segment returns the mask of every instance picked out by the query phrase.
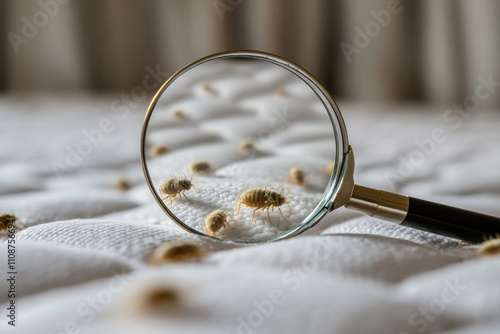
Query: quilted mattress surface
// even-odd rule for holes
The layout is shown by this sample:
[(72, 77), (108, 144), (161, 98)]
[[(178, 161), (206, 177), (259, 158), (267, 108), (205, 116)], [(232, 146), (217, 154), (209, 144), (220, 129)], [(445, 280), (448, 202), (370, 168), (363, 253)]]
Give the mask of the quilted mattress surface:
[[(476, 247), (457, 240), (366, 217), (343, 207), (327, 215), (317, 226), (294, 238), (276, 242), (245, 245), (188, 234), (169, 219), (155, 201), (145, 181), (139, 159), (139, 139), (147, 101), (117, 110), (117, 96), (40, 94), (28, 96), (4, 96), (0, 98), (0, 211), (15, 214), (27, 227), (16, 233), (16, 327), (8, 325), (11, 285), (7, 278), (8, 236), (2, 235), (0, 295), (1, 333), (209, 333), (498, 333), (500, 326), (500, 255), (475, 259)], [(465, 118), (445, 118), (448, 109), (415, 105), (385, 106), (339, 101), (356, 159), (355, 183), (500, 216), (500, 112), (478, 111)], [(247, 182), (262, 164), (240, 158), (225, 143), (244, 135), (241, 117), (224, 121), (208, 112), (205, 131), (178, 131), (165, 158), (175, 156), (166, 163), (168, 173), (177, 173), (195, 156), (218, 157), (216, 170), (223, 175), (245, 172)], [(323, 156), (329, 145), (321, 137), (323, 119), (308, 119), (307, 127), (293, 126), (275, 138), (274, 146), (282, 155), (301, 154), (304, 169), (321, 168), (333, 158)], [(174, 239), (195, 242), (207, 255), (199, 262), (151, 267), (147, 262), (157, 246)], [(158, 284), (168, 286), (180, 295), (174, 306), (156, 313), (140, 307), (141, 294)], [(244, 99), (249, 93), (242, 82), (221, 82), (211, 84), (230, 101)], [(170, 102), (181, 103), (184, 109), (205, 93), (196, 84)], [(314, 206), (323, 190), (314, 188), (299, 204), (291, 195), (291, 208)], [(283, 159), (275, 159), (265, 156), (265, 170), (284, 171)], [(235, 183), (220, 183), (210, 191), (217, 198), (227, 199), (228, 188)], [(177, 201), (178, 207), (194, 225), (204, 214), (182, 209), (185, 202)], [(308, 145), (294, 146), (292, 138), (309, 138)], [(213, 137), (214, 129), (241, 129)], [(131, 185), (125, 190), (116, 188), (117, 178)], [(245, 235), (265, 235), (266, 231), (244, 230)], [(163, 141), (161, 132), (151, 140)], [(295, 90), (282, 81), (288, 93)], [(305, 102), (298, 88), (296, 98)], [(177, 161), (177, 170), (167, 164)], [(256, 229), (267, 225), (255, 222)], [(439, 140), (432, 139), (437, 130)]]

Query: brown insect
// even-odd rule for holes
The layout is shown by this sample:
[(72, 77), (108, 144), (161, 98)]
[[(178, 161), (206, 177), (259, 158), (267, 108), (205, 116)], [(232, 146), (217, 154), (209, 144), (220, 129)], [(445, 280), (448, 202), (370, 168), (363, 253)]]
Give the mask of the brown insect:
[(160, 265), (164, 263), (173, 262), (187, 262), (193, 260), (198, 260), (204, 255), (197, 245), (189, 242), (181, 241), (170, 241), (162, 244), (158, 247), (156, 249), (150, 260), (150, 265)]
[(497, 234), (496, 237), (491, 237), (484, 241), (476, 252), (476, 257), (481, 257), (495, 255), (499, 255), (500, 253), (500, 235)]
[(304, 171), (304, 170), (301, 169), (297, 167), (294, 167), (290, 169), (286, 178), (288, 181), (296, 184), (300, 186), (302, 186), (305, 180), (306, 175)]
[(213, 90), (213, 89), (212, 85), (208, 82), (203, 82), (201, 88), (202, 86), (202, 89), (208, 92), (212, 92)]
[(241, 141), (238, 146), (238, 150), (242, 153), (245, 154), (255, 153), (256, 152), (256, 148), (253, 140), (251, 139), (245, 139)]
[(188, 166), (188, 170), (193, 174), (198, 173), (207, 173), (211, 171), (212, 170), (212, 166), (211, 165), (208, 161), (204, 160), (199, 160), (192, 163)]
[(149, 308), (152, 310), (159, 310), (172, 305), (178, 303), (180, 298), (179, 294), (176, 290), (169, 287), (162, 287), (160, 288), (152, 289), (145, 294), (143, 300), (145, 308)]
[(286, 89), (285, 91), (284, 87), (279, 87), (275, 89), (274, 94), (278, 96), (284, 96), (286, 93)]
[(137, 316), (146, 314), (151, 315), (163, 315), (174, 312), (182, 307), (183, 293), (179, 287), (170, 286), (165, 284), (153, 282), (148, 282), (148, 284), (144, 284), (133, 286), (127, 289), (126, 293), (121, 297), (122, 299), (117, 305), (117, 311), (124, 314)]
[(114, 182), (114, 184), (113, 184), (115, 188), (121, 191), (126, 191), (131, 188), (131, 186), (129, 182), (123, 177), (118, 177)]
[(162, 144), (156, 144), (151, 150), (151, 156), (156, 157), (157, 157), (166, 153), (170, 150), (169, 149), (166, 145)]
[(208, 234), (212, 236), (222, 228), (226, 228), (226, 223), (229, 227), (234, 229), (227, 221), (227, 216), (231, 217), (235, 222), (236, 220), (230, 214), (222, 210), (215, 210), (208, 215), (204, 220), (203, 225), (203, 232)]
[(248, 207), (255, 207), (253, 213), (252, 220), (250, 224), (252, 224), (255, 218), (255, 214), (257, 210), (262, 209), (262, 210), (266, 209), (269, 221), (272, 224), (271, 218), (270, 217), (269, 210), (271, 207), (273, 211), (275, 207), (277, 207), (282, 217), (286, 220), (281, 211), (280, 206), (286, 203), (291, 210), (292, 210), (289, 204), (286, 200), (286, 196), (279, 192), (275, 190), (271, 189), (261, 188), (256, 187), (248, 189), (239, 196), (236, 201), (235, 206), (238, 205), (238, 209), (236, 215), (238, 215), (240, 211), (242, 203), (243, 204)]
[(171, 177), (171, 178), (164, 180), (159, 187), (160, 196), (167, 195), (167, 196), (161, 199), (163, 200), (170, 199), (170, 205), (169, 210), (173, 206), (172, 198), (176, 197), (177, 195), (181, 196), (182, 195), (189, 201), (188, 197), (184, 193), (192, 188), (193, 188), (197, 191), (198, 189), (192, 184), (191, 180), (186, 179), (182, 177)]
[(172, 111), (171, 112), (171, 117), (175, 119), (184, 119), (185, 117), (184, 111), (181, 109), (176, 109)]
[(25, 227), (23, 223), (15, 216), (11, 214), (3, 213), (1, 214), (0, 215), (0, 232), (3, 233), (7, 233), (12, 227), (15, 229), (21, 229)]

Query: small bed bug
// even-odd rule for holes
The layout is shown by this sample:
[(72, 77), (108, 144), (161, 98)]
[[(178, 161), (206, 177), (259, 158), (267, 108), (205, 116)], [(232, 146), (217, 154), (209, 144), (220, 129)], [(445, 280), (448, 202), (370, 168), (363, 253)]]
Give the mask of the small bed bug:
[(156, 157), (157, 157), (166, 153), (170, 150), (169, 149), (166, 145), (162, 144), (156, 144), (151, 150), (151, 156)]
[(234, 229), (227, 221), (227, 216), (231, 217), (235, 222), (235, 219), (230, 214), (222, 210), (215, 210), (208, 215), (204, 220), (203, 225), (203, 232), (211, 236), (212, 236), (222, 228), (226, 228), (226, 223), (229, 227)]
[(204, 82), (203, 84), (202, 82), (202, 89), (208, 92), (213, 91), (212, 85), (208, 82)]
[(115, 179), (114, 184), (113, 184), (115, 188), (121, 191), (126, 191), (131, 188), (131, 186), (129, 182), (123, 177), (117, 177), (119, 178)]
[(180, 297), (178, 292), (174, 289), (169, 287), (158, 287), (147, 292), (144, 296), (144, 303), (145, 308), (149, 308), (152, 310), (157, 310), (166, 307), (168, 307), (179, 302)]
[(176, 197), (177, 195), (181, 196), (182, 195), (189, 201), (187, 197), (183, 192), (188, 191), (192, 188), (199, 190), (192, 184), (191, 180), (186, 179), (182, 177), (171, 177), (171, 178), (164, 180), (159, 187), (160, 196), (167, 195), (167, 196), (161, 199), (163, 200), (170, 199), (170, 205), (169, 210), (173, 206), (172, 198)]
[(278, 96), (282, 96), (286, 95), (286, 89), (285, 91), (284, 87), (280, 86), (281, 87), (277, 87), (274, 91), (274, 94)]
[(11, 214), (3, 213), (1, 214), (0, 215), (0, 233), (7, 233), (11, 228), (18, 229), (22, 229), (25, 227), (23, 223), (15, 216)]
[(239, 151), (244, 154), (249, 154), (254, 153), (256, 152), (256, 148), (253, 140), (251, 139), (244, 139), (239, 143), (238, 148)]
[(150, 260), (150, 265), (160, 265), (164, 263), (173, 262), (186, 262), (194, 260), (198, 260), (203, 257), (203, 253), (197, 245), (189, 242), (181, 241), (173, 241), (164, 243), (157, 247), (152, 256)]
[(487, 240), (482, 243), (476, 253), (476, 257), (482, 257), (494, 255), (499, 255), (500, 253), (500, 236), (497, 234), (495, 239), (494, 237)]
[(117, 309), (120, 313), (134, 316), (153, 315), (158, 315), (165, 316), (165, 314), (173, 313), (181, 307), (182, 307), (183, 291), (177, 287), (155, 282), (149, 282), (145, 284), (133, 286), (127, 289), (126, 293), (121, 298), (123, 299), (117, 304)]
[(288, 181), (296, 184), (300, 186), (302, 186), (305, 180), (305, 178), (306, 174), (305, 174), (304, 170), (301, 169), (297, 167), (294, 167), (290, 169), (286, 178)]
[(236, 215), (238, 215), (240, 211), (242, 203), (243, 204), (248, 207), (255, 207), (253, 213), (252, 220), (250, 224), (252, 224), (255, 218), (255, 214), (257, 210), (262, 209), (262, 210), (266, 209), (269, 221), (272, 225), (272, 223), (269, 212), (270, 207), (274, 210), (274, 207), (277, 207), (282, 217), (286, 220), (281, 211), (280, 206), (286, 203), (291, 210), (292, 210), (289, 204), (286, 200), (286, 196), (279, 192), (275, 190), (271, 189), (261, 188), (256, 187), (248, 189), (239, 196), (236, 201), (235, 206), (238, 205), (238, 209)]
[(183, 110), (181, 109), (176, 109), (171, 111), (171, 117), (178, 120), (183, 119), (185, 118), (185, 114)]
[(200, 173), (207, 173), (211, 171), (213, 169), (212, 168), (209, 162), (205, 160), (199, 160), (192, 163), (188, 166), (188, 169), (191, 174)]

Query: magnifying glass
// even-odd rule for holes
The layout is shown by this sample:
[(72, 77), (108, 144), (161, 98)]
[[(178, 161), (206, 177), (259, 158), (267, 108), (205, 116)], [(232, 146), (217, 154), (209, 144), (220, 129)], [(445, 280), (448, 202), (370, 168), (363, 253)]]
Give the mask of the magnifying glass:
[(295, 236), (317, 224), (326, 214), (342, 206), (377, 218), (475, 243), (500, 232), (500, 219), (495, 217), (357, 185), (353, 181), (354, 156), (339, 108), (324, 87), (308, 72), (292, 62), (272, 54), (252, 51), (233, 51), (215, 54), (198, 60), (182, 68), (165, 82), (151, 101), (144, 121), (141, 138), (141, 159), (146, 180), (154, 197), (165, 213), (178, 225), (189, 232), (217, 239), (243, 243), (269, 242)]

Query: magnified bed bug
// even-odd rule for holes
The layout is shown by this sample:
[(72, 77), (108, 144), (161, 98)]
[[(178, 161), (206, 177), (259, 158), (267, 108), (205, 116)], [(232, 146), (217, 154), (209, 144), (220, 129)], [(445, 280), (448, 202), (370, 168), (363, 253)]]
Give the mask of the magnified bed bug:
[(280, 206), (286, 203), (291, 211), (292, 209), (289, 204), (286, 200), (286, 196), (276, 190), (256, 187), (248, 189), (239, 196), (236, 201), (235, 206), (238, 205), (238, 209), (236, 215), (238, 215), (240, 211), (242, 203), (243, 204), (248, 207), (255, 207), (253, 214), (252, 219), (250, 224), (252, 224), (255, 218), (255, 214), (257, 210), (262, 209), (262, 210), (266, 209), (269, 221), (272, 225), (271, 217), (270, 219), (269, 209), (277, 207), (282, 217), (286, 220), (281, 211)]
[(189, 172), (193, 174), (198, 173), (207, 173), (211, 171), (212, 169), (212, 167), (210, 163), (206, 160), (197, 160), (199, 161), (195, 161), (188, 166), (188, 168)]
[(25, 227), (23, 223), (15, 216), (11, 214), (3, 213), (1, 214), (0, 215), (0, 233), (6, 233), (12, 228), (19, 230)]
[(497, 234), (496, 237), (492, 237), (482, 243), (481, 244), (479, 248), (476, 252), (476, 257), (480, 258), (481, 257), (489, 256), (494, 255), (499, 255), (500, 253), (500, 235)]
[(164, 154), (168, 152), (169, 150), (168, 146), (167, 146), (163, 144), (156, 144), (151, 150), (151, 156), (156, 157), (157, 157)]
[(227, 216), (231, 217), (232, 221), (236, 221), (230, 214), (224, 211), (219, 209), (212, 212), (204, 219), (203, 226), (203, 232), (208, 234), (212, 236), (222, 228), (226, 228), (226, 223), (229, 227), (234, 229), (227, 221)]
[(253, 140), (251, 139), (244, 139), (239, 143), (238, 148), (239, 151), (244, 154), (248, 154), (256, 152), (256, 148)]
[(192, 183), (192, 179), (190, 180), (186, 179), (182, 177), (172, 177), (165, 180), (160, 184), (159, 191), (161, 196), (166, 195), (162, 200), (170, 199), (170, 205), (169, 210), (173, 206), (172, 198), (176, 197), (177, 195), (181, 196), (182, 195), (189, 201), (188, 197), (184, 193), (192, 188), (198, 190)]
[(287, 177), (286, 175), (286, 180), (292, 183), (294, 183), (300, 186), (302, 186), (305, 180), (306, 175), (304, 171), (304, 170), (301, 169), (297, 167), (292, 167), (289, 171)]
[(185, 114), (183, 110), (181, 109), (176, 109), (171, 111), (171, 117), (175, 119), (181, 119), (185, 118)]
[(201, 84), (203, 85), (201, 86), (204, 91), (209, 92), (213, 92), (214, 90), (212, 86), (209, 82), (205, 82)]
[(284, 96), (286, 94), (286, 90), (282, 87), (279, 87), (274, 90), (274, 94), (278, 96)]

